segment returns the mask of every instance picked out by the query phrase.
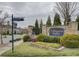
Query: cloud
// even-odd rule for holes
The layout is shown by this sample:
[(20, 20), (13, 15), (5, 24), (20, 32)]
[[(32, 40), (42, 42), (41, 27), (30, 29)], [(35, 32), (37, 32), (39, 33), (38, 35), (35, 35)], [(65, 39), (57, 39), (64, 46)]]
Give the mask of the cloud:
[(54, 11), (53, 13), (54, 3), (52, 2), (0, 2), (0, 10), (2, 8), (3, 9), (11, 15), (12, 14), (14, 14), (14, 16), (25, 17), (26, 17), (25, 20), (25, 22), (20, 22), (19, 21), (18, 26), (22, 26), (23, 27), (27, 26), (31, 24), (35, 24), (34, 23), (36, 19), (36, 18), (41, 19), (41, 18), (46, 19), (42, 21), (44, 21), (45, 24), (46, 20), (47, 16), (48, 18), (48, 14), (49, 15), (53, 16)]

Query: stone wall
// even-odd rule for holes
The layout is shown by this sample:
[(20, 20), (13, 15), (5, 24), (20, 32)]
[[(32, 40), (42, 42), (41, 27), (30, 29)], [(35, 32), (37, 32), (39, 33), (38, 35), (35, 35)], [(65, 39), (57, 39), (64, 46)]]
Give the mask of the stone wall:
[(64, 26), (56, 26), (46, 27), (46, 25), (43, 25), (42, 28), (42, 34), (49, 35), (49, 29), (52, 28), (63, 28), (64, 30), (64, 34), (78, 34), (78, 29), (77, 31), (78, 27), (78, 23), (73, 21), (68, 24), (70, 25)]
[(76, 22), (72, 22), (67, 26), (65, 26), (65, 34), (78, 34), (78, 29), (77, 31), (78, 27), (78, 23)]
[(32, 32), (33, 26), (28, 26), (28, 35), (32, 35)]

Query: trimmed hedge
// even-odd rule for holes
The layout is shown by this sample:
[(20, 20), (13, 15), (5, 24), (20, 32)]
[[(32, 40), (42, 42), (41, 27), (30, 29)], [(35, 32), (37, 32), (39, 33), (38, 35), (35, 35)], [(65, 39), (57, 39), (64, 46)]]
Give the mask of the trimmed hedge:
[(74, 34), (70, 35), (63, 35), (65, 36), (61, 37), (60, 42), (62, 45), (68, 48), (79, 48), (79, 35), (75, 35)]
[(37, 36), (37, 41), (43, 42), (44, 40), (45, 37), (46, 39), (46, 35), (41, 34)]
[(23, 42), (26, 42), (30, 40), (30, 36), (28, 35), (23, 35)]
[(37, 41), (42, 42), (46, 42), (55, 43), (59, 43), (60, 41), (60, 37), (49, 36), (41, 34), (37, 36)]

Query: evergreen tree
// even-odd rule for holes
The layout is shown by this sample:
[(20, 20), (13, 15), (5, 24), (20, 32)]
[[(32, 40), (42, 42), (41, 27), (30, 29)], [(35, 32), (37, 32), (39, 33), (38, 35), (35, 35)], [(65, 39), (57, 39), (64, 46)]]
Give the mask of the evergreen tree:
[(56, 13), (54, 17), (54, 21), (53, 25), (58, 26), (62, 25), (61, 24), (60, 18), (59, 14)]
[(34, 31), (36, 35), (40, 33), (39, 24), (38, 25), (38, 20), (36, 18), (35, 27), (33, 28), (33, 32)]
[(49, 15), (48, 17), (48, 21), (47, 19), (46, 26), (48, 27), (52, 26), (51, 19)]
[(42, 29), (43, 23), (41, 18), (40, 27), (40, 33), (42, 33)]

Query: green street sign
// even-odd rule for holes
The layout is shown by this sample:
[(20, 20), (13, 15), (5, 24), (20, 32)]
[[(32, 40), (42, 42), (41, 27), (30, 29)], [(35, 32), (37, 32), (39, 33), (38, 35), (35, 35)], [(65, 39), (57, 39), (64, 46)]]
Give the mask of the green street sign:
[(13, 21), (24, 21), (24, 18), (17, 17), (15, 18), (14, 16)]

